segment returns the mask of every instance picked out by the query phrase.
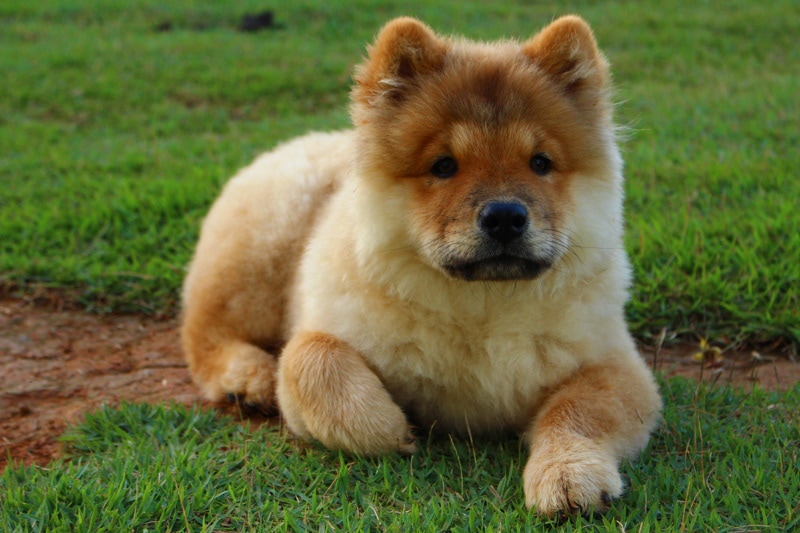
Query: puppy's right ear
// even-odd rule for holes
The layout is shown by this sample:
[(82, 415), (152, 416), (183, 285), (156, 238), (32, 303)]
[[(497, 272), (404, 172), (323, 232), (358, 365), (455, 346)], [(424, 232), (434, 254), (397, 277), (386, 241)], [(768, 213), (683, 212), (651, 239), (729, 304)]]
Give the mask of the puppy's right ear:
[(368, 57), (364, 63), (357, 67), (354, 77), (356, 84), (352, 92), (353, 102), (358, 105), (374, 106), (379, 101), (388, 100), (396, 103), (402, 101), (407, 90), (415, 85), (419, 78), (442, 68), (447, 47), (428, 26), (413, 18), (401, 17), (388, 22), (379, 33), (374, 44), (368, 48)]

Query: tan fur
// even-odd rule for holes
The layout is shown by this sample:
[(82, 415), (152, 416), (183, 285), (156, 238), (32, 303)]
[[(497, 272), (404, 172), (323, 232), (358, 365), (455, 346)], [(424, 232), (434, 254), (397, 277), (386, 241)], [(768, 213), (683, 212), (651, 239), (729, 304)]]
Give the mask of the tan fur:
[[(288, 427), (300, 436), (318, 439), (327, 446), (362, 454), (414, 451), (409, 422), (459, 434), (514, 430), (525, 434), (532, 452), (523, 476), (527, 504), (543, 514), (603, 507), (623, 491), (618, 462), (643, 448), (659, 418), (660, 400), (653, 378), (636, 351), (623, 317), (630, 271), (622, 242), (622, 163), (615, 144), (608, 67), (587, 24), (577, 17), (562, 17), (526, 42), (479, 43), (443, 38), (415, 19), (396, 19), (385, 26), (355, 76), (352, 111), (355, 131), (309, 135), (277, 148), (232, 178), (208, 215), (185, 286), (184, 345), (195, 381), (211, 399), (234, 393), (255, 404), (271, 404), (275, 394)], [(513, 239), (501, 240), (488, 209), (499, 204), (516, 214)], [(445, 156), (457, 161), (457, 170), (444, 177), (436, 165)], [(532, 157), (545, 156), (553, 166), (534, 172)], [(275, 347), (289, 341), (276, 363)], [(502, 231), (512, 231), (508, 217)]]

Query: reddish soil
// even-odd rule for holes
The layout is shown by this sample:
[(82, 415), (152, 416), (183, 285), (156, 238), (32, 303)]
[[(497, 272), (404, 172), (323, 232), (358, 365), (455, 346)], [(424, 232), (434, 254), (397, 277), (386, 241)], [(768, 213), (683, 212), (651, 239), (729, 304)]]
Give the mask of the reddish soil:
[[(16, 464), (44, 464), (60, 454), (58, 438), (68, 425), (79, 421), (82, 415), (103, 405), (114, 405), (123, 400), (150, 402), (175, 402), (199, 405), (241, 415), (235, 408), (203, 402), (191, 380), (180, 350), (177, 320), (151, 318), (134, 315), (93, 315), (78, 311), (58, 311), (17, 300), (0, 300), (0, 472), (10, 459)], [(702, 364), (692, 359), (696, 345), (659, 350), (657, 360), (654, 350), (645, 349), (645, 356), (667, 375), (681, 375), (745, 386), (759, 385), (769, 389), (784, 389), (800, 381), (800, 365), (784, 356), (766, 354), (756, 357), (747, 352), (726, 352), (720, 361)], [(251, 414), (257, 423), (264, 418)]]
[[(240, 417), (245, 415), (234, 406), (214, 404), (203, 400), (192, 383), (180, 349), (177, 321), (132, 315), (95, 315), (77, 311), (57, 311), (15, 300), (0, 300), (0, 472), (10, 460), (15, 463), (44, 464), (60, 454), (59, 437), (67, 426), (76, 422), (86, 413), (105, 405), (115, 405), (124, 400), (157, 403), (178, 402), (216, 409)], [(247, 417), (258, 423), (265, 420), (260, 414), (247, 412)]]

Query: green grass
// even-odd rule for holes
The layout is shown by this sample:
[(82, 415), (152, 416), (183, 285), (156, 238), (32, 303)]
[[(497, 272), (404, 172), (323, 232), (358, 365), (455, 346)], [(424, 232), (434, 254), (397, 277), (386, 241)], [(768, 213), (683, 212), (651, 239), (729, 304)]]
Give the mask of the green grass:
[[(309, 130), (346, 127), (349, 74), (379, 26), (393, 15), (416, 14), (441, 31), (483, 39), (527, 36), (560, 13), (579, 12), (593, 24), (600, 42), (614, 66), (620, 104), (618, 119), (632, 132), (626, 144), (629, 246), (637, 274), (629, 314), (634, 333), (645, 341), (665, 327), (669, 335), (706, 336), (724, 343), (784, 340), (796, 348), (800, 340), (800, 208), (800, 160), (795, 153), (800, 143), (800, 53), (795, 40), (800, 31), (800, 4), (793, 0), (676, 2), (460, 2), (458, 6), (436, 1), (329, 2), (300, 0), (274, 7), (280, 28), (253, 35), (235, 30), (242, 14), (264, 9), (263, 1), (249, 0), (222, 3), (203, 0), (154, 1), (70, 0), (6, 0), (0, 10), (0, 293), (37, 294), (55, 291), (96, 311), (118, 310), (175, 313), (182, 279), (202, 218), (226, 179), (260, 152), (285, 139)], [(155, 28), (168, 20), (172, 31), (160, 32)]]
[[(117, 409), (101, 409), (66, 436), (71, 456), (46, 467), (9, 467), (0, 478), (0, 530), (7, 531), (539, 531), (552, 529), (559, 523), (533, 516), (524, 507), (520, 476), (527, 454), (518, 440), (463, 442), (440, 437), (423, 439), (420, 452), (410, 459), (397, 456), (365, 460), (293, 442), (273, 426), (250, 431), (230, 420), (188, 408), (126, 404)], [(800, 446), (800, 385), (787, 393), (736, 392), (727, 387), (711, 387), (684, 380), (673, 380), (663, 384), (667, 408), (661, 428), (639, 461), (622, 465), (630, 489), (602, 518), (570, 517), (562, 526), (564, 531), (709, 531), (794, 531), (800, 527), (800, 473), (796, 468)]]

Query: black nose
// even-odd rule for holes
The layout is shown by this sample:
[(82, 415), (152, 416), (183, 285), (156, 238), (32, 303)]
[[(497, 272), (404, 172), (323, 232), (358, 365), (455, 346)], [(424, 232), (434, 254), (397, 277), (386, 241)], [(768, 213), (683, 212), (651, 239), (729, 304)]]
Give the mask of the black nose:
[(523, 234), (528, 224), (527, 210), (524, 206), (516, 202), (493, 202), (486, 205), (481, 211), (479, 217), (479, 223), (482, 230), (490, 237), (506, 244), (519, 237)]

